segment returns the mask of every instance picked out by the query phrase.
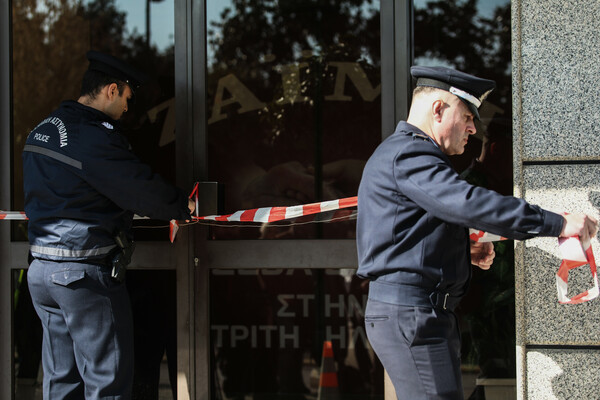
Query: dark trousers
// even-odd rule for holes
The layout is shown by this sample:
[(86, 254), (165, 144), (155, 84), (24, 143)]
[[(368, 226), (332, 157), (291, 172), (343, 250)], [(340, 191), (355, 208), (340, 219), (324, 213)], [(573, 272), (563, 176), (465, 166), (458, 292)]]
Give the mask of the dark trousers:
[(82, 263), (34, 260), (28, 269), (28, 282), (33, 303), (43, 327), (42, 362), (44, 374), (43, 383), (43, 399), (130, 399), (133, 373), (133, 344), (131, 308), (125, 285), (111, 280), (109, 267)]
[(404, 306), (389, 304), (369, 299), (366, 306), (365, 321), (367, 336), (373, 348), (393, 382), (399, 400), (463, 400), (463, 392), (460, 367), (460, 336), (455, 313), (435, 308)]

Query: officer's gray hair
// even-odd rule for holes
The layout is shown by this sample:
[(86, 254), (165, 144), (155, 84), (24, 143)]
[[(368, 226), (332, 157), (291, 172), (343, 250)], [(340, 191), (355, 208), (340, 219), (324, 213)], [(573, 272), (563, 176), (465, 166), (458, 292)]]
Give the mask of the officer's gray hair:
[(424, 94), (429, 94), (434, 92), (438, 92), (442, 91), (441, 89), (429, 86), (418, 86), (414, 89), (413, 93), (413, 97), (418, 96)]
[(417, 99), (430, 95), (435, 94), (439, 94), (443, 96), (450, 93), (441, 89), (433, 87), (427, 86), (419, 86), (415, 88), (413, 92), (412, 101), (411, 105), (414, 104)]

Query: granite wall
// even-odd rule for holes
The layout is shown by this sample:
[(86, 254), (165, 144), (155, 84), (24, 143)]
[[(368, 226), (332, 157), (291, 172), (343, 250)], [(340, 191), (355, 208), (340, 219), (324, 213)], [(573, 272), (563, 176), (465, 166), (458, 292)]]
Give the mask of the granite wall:
[[(600, 2), (596, 0), (512, 0), (513, 86), (513, 133), (515, 194), (543, 207), (558, 212), (584, 212), (598, 218), (600, 205), (600, 85)], [(540, 238), (517, 243), (516, 266), (517, 356), (518, 363), (517, 394), (519, 399), (600, 399), (600, 298), (580, 305), (562, 305), (558, 303), (555, 275), (561, 260), (556, 238)], [(586, 266), (571, 271), (569, 278), (569, 297), (592, 287), (591, 270)], [(595, 237), (592, 242), (593, 250), (600, 261), (600, 244)]]

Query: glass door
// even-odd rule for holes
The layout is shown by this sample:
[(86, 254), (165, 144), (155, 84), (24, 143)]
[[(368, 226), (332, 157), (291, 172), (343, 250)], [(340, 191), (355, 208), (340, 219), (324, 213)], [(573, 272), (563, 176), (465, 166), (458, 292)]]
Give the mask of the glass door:
[[(219, 183), (218, 213), (225, 214), (276, 206), (286, 207), (356, 196), (364, 164), (382, 138), (381, 4), (377, 1), (240, 1), (206, 0), (206, 139), (205, 160), (208, 180)], [(198, 256), (198, 284), (206, 293), (196, 298), (196, 323), (200, 334), (198, 342), (201, 381), (212, 399), (315, 399), (329, 392), (346, 399), (383, 399), (383, 371), (367, 341), (363, 321), (367, 285), (356, 276), (355, 221), (316, 222), (311, 218), (259, 224), (220, 223), (199, 229), (194, 245)]]

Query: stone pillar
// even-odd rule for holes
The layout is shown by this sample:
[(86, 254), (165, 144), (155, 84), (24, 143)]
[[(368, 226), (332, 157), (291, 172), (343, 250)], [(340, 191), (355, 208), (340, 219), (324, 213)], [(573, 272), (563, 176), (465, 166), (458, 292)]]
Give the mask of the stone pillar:
[[(548, 209), (559, 212), (584, 212), (598, 218), (600, 203), (600, 5), (597, 0), (512, 0), (513, 87), (513, 119), (515, 195)], [(517, 354), (517, 393), (519, 399), (597, 399), (600, 392), (600, 299), (578, 305), (562, 305), (558, 303), (555, 275), (561, 260), (556, 238), (540, 238), (517, 243), (515, 260), (516, 276)], [(571, 271), (569, 278), (569, 297), (592, 287), (590, 269), (586, 266)], [(600, 262), (600, 245), (595, 237), (592, 242), (594, 252)]]

